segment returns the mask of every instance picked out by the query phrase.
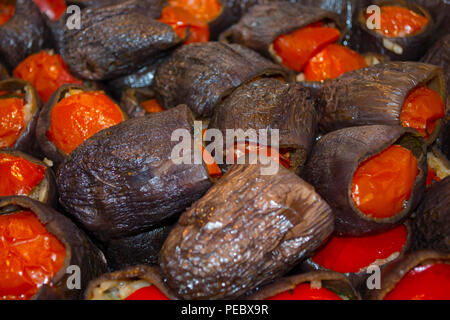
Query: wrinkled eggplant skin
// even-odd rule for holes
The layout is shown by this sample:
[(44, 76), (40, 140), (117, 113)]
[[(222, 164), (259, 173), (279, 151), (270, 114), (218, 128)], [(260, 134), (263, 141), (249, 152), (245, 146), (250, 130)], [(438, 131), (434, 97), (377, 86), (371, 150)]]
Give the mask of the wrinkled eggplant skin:
[[(68, 218), (46, 205), (27, 197), (20, 196), (18, 197), (0, 197), (0, 215), (13, 211), (24, 210), (31, 210), (45, 226), (47, 230), (58, 238), (64, 245), (66, 249), (66, 258), (62, 268), (50, 281), (51, 286), (47, 284), (43, 285), (32, 299), (35, 300), (69, 300), (80, 299), (89, 281), (105, 272), (106, 272), (106, 261), (104, 255), (78, 227)], [(69, 289), (67, 285), (69, 278), (74, 272), (66, 272), (69, 266), (79, 266), (81, 273), (81, 289)]]
[[(326, 82), (322, 89), (320, 103), (321, 115), (319, 123), (321, 131), (328, 132), (347, 127), (379, 124), (390, 125), (401, 125), (400, 116), (406, 97), (411, 90), (418, 86), (433, 80), (439, 88), (438, 92), (445, 102), (446, 98), (445, 81), (442, 71), (439, 67), (428, 64), (416, 62), (389, 62), (346, 73), (334, 80)], [(440, 124), (426, 143), (432, 143), (439, 133)]]
[[(241, 129), (245, 131), (249, 129), (260, 130), (269, 129), (278, 129), (280, 138), (279, 143), (279, 148), (290, 148), (301, 151), (302, 157), (301, 165), (306, 161), (316, 133), (317, 123), (317, 115), (314, 104), (314, 100), (310, 97), (309, 91), (294, 83), (290, 84), (273, 78), (264, 78), (242, 86), (237, 89), (222, 103), (216, 107), (208, 128), (220, 129), (226, 142), (226, 129)], [(271, 138), (268, 133), (267, 143), (270, 144)]]
[(0, 81), (5, 80), (9, 78), (10, 78), (9, 72), (8, 71), (1, 62), (0, 65)]
[[(368, 29), (366, 22), (365, 15), (366, 9), (362, 8), (355, 18), (355, 28), (351, 42), (354, 48), (359, 52), (377, 52), (388, 56), (394, 61), (417, 61), (423, 56), (426, 51), (429, 39), (435, 28), (434, 21), (428, 10), (413, 3), (399, 0), (383, 0), (373, 3), (380, 6), (387, 5), (397, 5), (404, 6), (428, 18), (429, 22), (424, 29), (413, 35), (405, 37), (399, 37), (395, 38), (385, 37), (380, 33), (375, 30)], [(387, 39), (400, 46), (403, 50), (402, 54), (398, 54), (386, 48), (383, 44), (383, 39)]]
[(333, 232), (333, 216), (329, 207), (315, 192), (313, 188), (287, 169), (280, 167), (276, 175), (261, 175), (262, 164), (256, 165), (234, 165), (206, 194), (182, 215), (161, 249), (160, 256), (160, 264), (169, 285), (181, 299), (231, 299), (241, 297), (246, 291), (251, 290), (284, 274), (321, 244)]
[(416, 249), (431, 249), (446, 253), (450, 253), (450, 236), (449, 232), (450, 228), (450, 177), (434, 184), (426, 193), (423, 200), (416, 213), (416, 218), (414, 222), (414, 229), (416, 244)]
[[(425, 188), (427, 174), (426, 149), (423, 139), (415, 135), (415, 131), (399, 126), (373, 125), (347, 128), (332, 132), (324, 136), (317, 142), (303, 171), (303, 177), (316, 188), (317, 192), (322, 196), (333, 209), (336, 216), (335, 231), (338, 236), (360, 236), (380, 233), (388, 230), (404, 222), (420, 202)], [(393, 217), (384, 219), (371, 219), (358, 210), (351, 196), (351, 186), (353, 175), (361, 162), (379, 153), (397, 141), (406, 134), (410, 135), (415, 144), (412, 151), (417, 158), (419, 173), (415, 182), (412, 194), (405, 209)]]
[(145, 109), (141, 106), (141, 103), (147, 100), (155, 98), (155, 94), (153, 90), (149, 89), (141, 88), (136, 89), (128, 89), (123, 92), (121, 97), (120, 104), (121, 108), (128, 114), (130, 118), (142, 117), (148, 114)]
[(446, 79), (446, 85), (447, 83), (446, 89), (448, 94), (450, 91), (450, 34), (443, 37), (436, 42), (434, 46), (429, 49), (426, 54), (421, 60), (422, 62), (438, 66), (442, 68), (444, 72), (444, 75)]
[(13, 91), (19, 90), (25, 93), (25, 97), (31, 98), (30, 102), (32, 106), (33, 114), (28, 124), (19, 137), (14, 145), (10, 149), (21, 151), (34, 156), (38, 158), (42, 158), (42, 152), (36, 138), (36, 129), (39, 115), (42, 108), (42, 103), (36, 91), (30, 83), (19, 79), (11, 78), (0, 81), (0, 91), (15, 92)]
[(158, 68), (155, 78), (155, 91), (158, 99), (166, 109), (174, 107), (181, 103), (187, 104), (195, 113), (206, 117), (210, 117), (216, 105), (236, 88), (243, 84), (260, 76), (285, 75), (284, 71), (280, 67), (251, 50), (240, 45), (215, 42), (195, 43), (180, 47)]
[(441, 133), (438, 139), (437, 144), (437, 145), (439, 149), (446, 158), (450, 161), (450, 112), (448, 112), (445, 123), (441, 129)]
[(238, 23), (234, 25), (220, 37), (225, 40), (246, 46), (270, 58), (269, 47), (280, 36), (302, 28), (312, 23), (328, 19), (336, 23), (339, 29), (344, 30), (345, 26), (336, 14), (316, 7), (308, 7), (293, 3), (283, 1), (262, 5), (256, 5), (252, 7), (246, 15), (244, 15)]
[(95, 279), (90, 282), (84, 294), (84, 300), (91, 300), (94, 295), (94, 290), (101, 287), (102, 283), (112, 281), (122, 281), (143, 280), (147, 281), (158, 288), (163, 294), (171, 300), (177, 300), (177, 298), (166, 285), (164, 280), (161, 275), (161, 270), (157, 267), (153, 267), (146, 265), (143, 264), (129, 267), (110, 273), (106, 273)]
[(384, 298), (408, 272), (417, 266), (432, 263), (443, 263), (450, 264), (450, 254), (446, 254), (430, 250), (421, 250), (409, 254), (398, 260), (389, 267), (384, 269), (381, 274), (381, 284), (380, 289), (366, 290), (363, 294), (364, 299), (373, 300), (383, 300)]
[(201, 197), (211, 186), (207, 170), (203, 164), (176, 164), (172, 161), (171, 152), (180, 141), (171, 141), (171, 134), (179, 128), (192, 132), (193, 120), (191, 111), (183, 105), (148, 117), (135, 118), (101, 131), (86, 141), (70, 154), (57, 173), (57, 183), (60, 196), (59, 201), (68, 213), (102, 242), (106, 242), (111, 238), (117, 239), (138, 234), (150, 230), (155, 226), (163, 224), (165, 220), (182, 212), (193, 202)]
[(262, 287), (255, 293), (246, 298), (246, 300), (264, 300), (276, 296), (276, 295), (290, 290), (294, 290), (298, 285), (305, 283), (313, 283), (320, 282), (322, 287), (327, 289), (346, 299), (355, 300), (359, 300), (361, 299), (359, 294), (345, 276), (340, 273), (329, 271), (315, 271), (277, 279), (272, 283)]
[(134, 6), (130, 6), (128, 1), (120, 4), (96, 8), (87, 8), (81, 11), (82, 18), (81, 30), (64, 28), (62, 36), (56, 35), (61, 43), (59, 45), (61, 55), (73, 74), (83, 79), (94, 80), (110, 80), (137, 71), (145, 65), (150, 64), (164, 51), (182, 42), (170, 26), (156, 20), (141, 11), (147, 7), (140, 7), (139, 3)]
[(48, 41), (45, 22), (38, 8), (33, 1), (27, 0), (17, 0), (15, 8), (15, 14), (10, 20), (0, 27), (0, 56), (10, 71), (28, 56), (43, 49)]

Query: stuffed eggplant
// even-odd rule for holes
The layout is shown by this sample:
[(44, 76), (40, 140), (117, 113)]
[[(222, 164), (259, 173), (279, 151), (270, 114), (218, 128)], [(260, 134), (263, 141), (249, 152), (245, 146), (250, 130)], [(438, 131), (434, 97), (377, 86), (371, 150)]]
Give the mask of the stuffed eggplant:
[(53, 95), (44, 107), (40, 113), (37, 127), (36, 134), (40, 147), (48, 158), (53, 161), (56, 170), (67, 156), (85, 140), (101, 130), (115, 125), (127, 119), (127, 116), (114, 101), (113, 101), (103, 92), (88, 89), (82, 86), (69, 84), (61, 86)]
[(347, 127), (378, 124), (389, 125), (401, 125), (414, 128), (426, 138), (427, 144), (431, 144), (439, 134), (445, 114), (446, 89), (444, 75), (439, 67), (427, 64), (415, 62), (390, 62), (372, 66), (368, 68), (347, 73), (335, 80), (324, 84), (321, 96), (321, 116), (319, 125), (322, 131), (327, 132)]
[(273, 283), (262, 287), (254, 294), (249, 296), (247, 299), (252, 300), (360, 300), (359, 294), (346, 277), (339, 273), (330, 271), (315, 271), (281, 278)]
[(207, 117), (211, 116), (215, 106), (235, 89), (241, 85), (261, 77), (278, 76), (284, 76), (284, 71), (278, 66), (251, 50), (239, 45), (213, 42), (185, 45), (179, 48), (158, 68), (155, 78), (155, 91), (158, 98), (164, 108), (172, 108), (181, 103), (185, 103), (197, 114)]
[(98, 278), (90, 282), (84, 296), (86, 300), (176, 300), (176, 297), (166, 285), (162, 277), (159, 269), (150, 267), (145, 265), (136, 265), (138, 266), (129, 267), (125, 269), (111, 273), (105, 274)]
[(396, 126), (375, 125), (347, 128), (335, 131), (324, 136), (317, 142), (303, 171), (305, 179), (313, 185), (317, 191), (332, 207), (336, 216), (336, 234), (340, 236), (358, 236), (376, 234), (390, 229), (402, 223), (415, 209), (419, 203), (425, 189), (427, 173), (426, 148), (422, 138), (418, 137), (414, 130)]
[(448, 289), (450, 285), (450, 254), (445, 254), (434, 251), (418, 251), (404, 257), (388, 268), (381, 273), (381, 288), (367, 291), (365, 295), (367, 299), (374, 300), (450, 300), (450, 292)]
[[(106, 262), (104, 256), (92, 243), (80, 229), (66, 217), (49, 207), (30, 198), (23, 197), (0, 197), (0, 231), (2, 235), (2, 245), (0, 249), (0, 254), (3, 258), (0, 264), (0, 300), (41, 300), (80, 299), (89, 281), (106, 271)], [(76, 273), (79, 280), (74, 281), (72, 276)]]
[(10, 70), (24, 59), (31, 54), (42, 50), (48, 41), (45, 23), (38, 8), (33, 1), (27, 0), (18, 0), (12, 1), (2, 0), (0, 3), (2, 7), (6, 7), (10, 12), (10, 16), (6, 19), (1, 19), (0, 32), (0, 56)]
[[(280, 163), (298, 173), (306, 160), (316, 134), (317, 115), (314, 103), (307, 90), (296, 84), (291, 84), (272, 78), (265, 78), (244, 85), (235, 90), (231, 95), (215, 108), (213, 115), (209, 124), (209, 129), (217, 129), (221, 131), (225, 142), (235, 137), (228, 137), (228, 129), (241, 130), (253, 129), (259, 134), (259, 130), (272, 129), (279, 130), (279, 141), (277, 145), (280, 155)], [(261, 137), (255, 135), (256, 140), (252, 142), (252, 137), (244, 137), (244, 141), (235, 141), (236, 143), (259, 144)], [(267, 136), (267, 146), (270, 146), (272, 139), (269, 132)], [(227, 152), (234, 152), (233, 149), (226, 152), (223, 157), (227, 158)]]
[(158, 112), (165, 111), (156, 99), (154, 91), (150, 89), (142, 88), (138, 88), (136, 89), (128, 89), (123, 92), (122, 95), (120, 104), (124, 111), (132, 118), (139, 117), (150, 114)]
[(450, 34), (443, 37), (436, 42), (434, 46), (429, 49), (426, 54), (421, 60), (422, 62), (434, 65), (439, 66), (443, 68), (444, 74), (446, 81), (447, 86), (446, 87), (447, 93), (450, 92)]
[(35, 132), (42, 105), (41, 101), (33, 86), (28, 82), (12, 78), (6, 80), (0, 81), (0, 149), (7, 148), (22, 151), (39, 157), (41, 153), (36, 138)]
[(168, 284), (179, 298), (188, 299), (231, 299), (240, 297), (248, 291), (273, 280), (290, 270), (298, 261), (307, 256), (325, 240), (333, 232), (333, 216), (329, 207), (315, 192), (313, 188), (287, 169), (280, 167), (276, 175), (263, 175), (261, 171), (264, 165), (234, 165), (207, 193), (182, 215), (161, 249), (160, 258), (160, 265)]
[[(211, 184), (207, 170), (203, 163), (179, 164), (172, 160), (172, 150), (180, 143), (171, 139), (173, 132), (178, 129), (191, 133), (193, 125), (193, 116), (185, 105), (167, 111), (158, 113), (148, 117), (133, 118), (113, 127), (101, 131), (86, 141), (70, 155), (61, 166), (57, 175), (57, 183), (60, 196), (60, 202), (70, 215), (100, 240), (116, 239), (149, 231), (158, 225), (164, 224), (166, 220), (180, 213), (207, 191)], [(194, 152), (187, 155), (194, 157)]]
[(11, 196), (15, 195), (24, 196), (28, 196), (33, 199), (45, 203), (51, 207), (56, 199), (56, 187), (54, 174), (51, 168), (41, 161), (20, 151), (16, 151), (4, 149), (0, 151), (0, 170), (2, 178), (2, 182), (0, 185), (0, 196)]

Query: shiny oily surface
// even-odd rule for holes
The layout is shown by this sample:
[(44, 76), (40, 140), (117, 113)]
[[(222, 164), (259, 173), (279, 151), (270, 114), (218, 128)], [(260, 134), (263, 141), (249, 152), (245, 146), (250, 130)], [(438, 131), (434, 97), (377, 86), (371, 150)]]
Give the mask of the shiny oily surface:
[(219, 16), (222, 10), (221, 4), (216, 0), (169, 0), (170, 6), (178, 7), (182, 8), (186, 10), (196, 18), (203, 22), (207, 23), (213, 20)]
[(22, 211), (13, 214), (0, 216), (0, 300), (24, 300), (29, 299), (36, 294), (41, 286), (48, 283), (62, 267), (65, 259), (65, 247), (56, 237), (48, 232), (32, 211)]
[(393, 216), (402, 211), (406, 201), (410, 199), (418, 171), (417, 160), (414, 156), (411, 151), (398, 145), (392, 145), (380, 153), (361, 163), (353, 176), (352, 185), (352, 199), (361, 212), (370, 217), (375, 218), (388, 218)]
[(101, 130), (115, 125), (123, 121), (124, 117), (119, 107), (107, 96), (102, 92), (84, 92), (71, 95), (63, 99), (54, 106), (51, 113), (51, 123), (47, 135), (48, 139), (54, 143), (59, 149), (68, 154), (84, 141)]
[(365, 268), (374, 263), (383, 261), (391, 257), (398, 256), (403, 249), (407, 241), (408, 233), (407, 229), (403, 224), (391, 230), (380, 234), (370, 236), (354, 237), (342, 237), (334, 236), (311, 260), (322, 267), (338, 272), (345, 273), (356, 273), (361, 271)]
[(424, 28), (429, 22), (427, 18), (407, 8), (398, 6), (381, 6), (381, 30), (377, 31), (388, 37), (404, 37), (416, 34)]
[(6, 153), (0, 153), (0, 174), (1, 178), (0, 189), (0, 196), (21, 195), (28, 195), (32, 189), (38, 185), (44, 178), (46, 168), (43, 166), (35, 164), (23, 158), (14, 156)]
[(278, 294), (272, 297), (265, 299), (266, 300), (341, 300), (343, 299), (330, 290), (323, 287), (319, 288), (314, 288), (308, 283), (303, 283), (298, 285), (292, 290), (286, 291)]
[(418, 266), (408, 272), (385, 297), (384, 300), (450, 300), (450, 264), (437, 263), (422, 266)]
[(401, 112), (400, 119), (403, 126), (414, 128), (426, 138), (432, 134), (436, 126), (437, 121), (445, 117), (445, 110), (444, 103), (440, 95), (435, 91), (425, 86), (420, 86), (410, 91), (406, 98)]
[(14, 16), (15, 12), (15, 6), (11, 4), (3, 3), (4, 2), (0, 3), (0, 26), (6, 23)]
[(9, 98), (0, 98), (0, 148), (10, 147), (14, 145), (18, 138), (25, 125), (24, 104), (24, 100), (21, 98), (17, 98), (13, 97)]
[(42, 101), (46, 103), (57, 89), (64, 84), (77, 84), (81, 85), (84, 83), (81, 80), (77, 79), (71, 75), (69, 70), (62, 58), (59, 54), (51, 54), (45, 50), (28, 57), (17, 66), (14, 71), (14, 77), (31, 82), (38, 93)]
[(130, 295), (126, 298), (123, 300), (171, 300), (163, 294), (156, 286), (152, 285), (150, 286), (144, 287), (137, 290)]

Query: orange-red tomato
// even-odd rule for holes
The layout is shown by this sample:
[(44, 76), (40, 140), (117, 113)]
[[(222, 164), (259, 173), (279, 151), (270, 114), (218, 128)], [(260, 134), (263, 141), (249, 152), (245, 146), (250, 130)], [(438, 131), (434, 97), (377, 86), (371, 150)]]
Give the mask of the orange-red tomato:
[(0, 3), (0, 26), (6, 23), (7, 22), (14, 16), (15, 12), (15, 6), (11, 4), (4, 3)]
[(219, 1), (215, 0), (169, 0), (170, 6), (175, 7), (179, 7), (187, 11), (196, 18), (205, 23), (207, 23), (215, 19), (222, 11), (222, 7)]
[(141, 103), (141, 106), (149, 113), (155, 113), (165, 111), (156, 99), (149, 99), (151, 100), (147, 100)]
[(419, 86), (411, 91), (406, 98), (401, 112), (400, 119), (403, 126), (413, 128), (420, 132), (425, 138), (432, 134), (436, 126), (437, 121), (445, 116), (445, 109), (443, 100), (437, 92), (425, 86)]
[(63, 15), (66, 9), (66, 5), (64, 0), (33, 0), (38, 7), (39, 7), (40, 11), (48, 16), (51, 20), (56, 21)]
[[(171, 26), (175, 32), (180, 38), (185, 39), (186, 44), (198, 42), (205, 42), (209, 41), (209, 29), (208, 25), (191, 14), (183, 8), (177, 7), (168, 6), (163, 9), (161, 16), (158, 20), (162, 22)], [(187, 34), (188, 38), (186, 39)]]
[(310, 283), (303, 283), (298, 285), (292, 290), (280, 293), (275, 296), (265, 299), (268, 300), (341, 300), (343, 299), (333, 292), (325, 288), (320, 288), (316, 289), (311, 287)]
[(171, 300), (165, 296), (156, 286), (152, 285), (150, 286), (141, 288), (136, 291), (126, 298), (123, 300)]
[(437, 176), (435, 171), (429, 166), (428, 167), (428, 172), (427, 179), (426, 183), (427, 187), (430, 187), (433, 183), (441, 181), (441, 179)]
[(73, 77), (70, 73), (60, 54), (50, 54), (46, 51), (42, 51), (28, 57), (17, 66), (14, 71), (14, 77), (22, 79), (31, 82), (44, 103), (48, 101), (54, 92), (63, 84), (76, 84), (83, 85), (82, 81)]
[(124, 117), (119, 107), (107, 96), (102, 92), (81, 92), (83, 93), (74, 94), (63, 99), (55, 105), (51, 113), (51, 120), (50, 127), (47, 133), (47, 137), (51, 141), (61, 150), (68, 155), (71, 152), (83, 142), (90, 137), (101, 130), (115, 125), (123, 121)]
[(33, 188), (43, 180), (46, 168), (42, 166), (33, 163), (25, 159), (4, 153), (0, 153), (0, 174), (1, 178), (0, 189), (0, 196), (21, 195), (28, 195)]
[(24, 100), (20, 98), (0, 98), (0, 148), (10, 147), (14, 145), (18, 138), (25, 125), (24, 112)]
[(401, 225), (391, 230), (377, 235), (357, 237), (342, 237), (334, 236), (312, 259), (312, 261), (325, 268), (343, 273), (356, 273), (367, 267), (376, 261), (386, 259), (393, 254), (401, 252), (406, 243), (408, 234), (405, 226)]
[(351, 71), (367, 67), (367, 64), (364, 58), (356, 52), (344, 46), (336, 44), (330, 44), (309, 60), (305, 67), (304, 71), (305, 79), (308, 81), (319, 81), (327, 79), (332, 79), (336, 78), (342, 74)]
[(319, 52), (328, 45), (338, 40), (340, 36), (340, 32), (338, 29), (329, 27), (323, 27), (320, 23), (318, 24), (311, 25), (284, 35), (279, 36), (273, 43), (274, 49), (277, 55), (282, 59), (282, 63), (289, 68), (299, 72), (303, 71), (304, 68), (309, 59), (316, 55)]
[(442, 263), (436, 263), (422, 266), (418, 266), (408, 272), (384, 298), (386, 300), (450, 300), (450, 265)]
[(235, 143), (234, 152), (235, 156), (235, 160), (244, 154), (240, 151), (244, 151), (246, 155), (247, 154), (252, 154), (263, 155), (270, 158), (286, 168), (290, 169), (290, 161), (289, 154), (282, 154), (269, 146), (266, 146), (253, 143), (245, 142), (245, 147), (242, 142), (238, 142), (240, 143)]
[(398, 145), (393, 145), (362, 163), (355, 172), (352, 182), (352, 197), (354, 202), (361, 212), (370, 217), (377, 218), (386, 218), (391, 217), (403, 210), (405, 202), (410, 198), (418, 171), (417, 161), (411, 151)]
[(398, 6), (382, 6), (381, 9), (381, 22), (380, 20), (381, 29), (379, 32), (388, 37), (404, 37), (409, 35), (413, 35), (423, 29), (429, 22), (427, 18), (407, 8)]
[(25, 300), (30, 298), (35, 294), (41, 286), (48, 283), (62, 267), (66, 255), (64, 246), (54, 235), (50, 234), (32, 211), (23, 211), (7, 215), (0, 215), (0, 300)]

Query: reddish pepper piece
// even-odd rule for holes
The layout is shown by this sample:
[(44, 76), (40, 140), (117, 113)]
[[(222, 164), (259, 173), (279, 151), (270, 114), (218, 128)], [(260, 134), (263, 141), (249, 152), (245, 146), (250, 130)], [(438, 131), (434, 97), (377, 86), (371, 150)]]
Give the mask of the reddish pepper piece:
[(408, 272), (385, 297), (384, 300), (450, 300), (450, 265), (442, 263), (438, 263), (422, 266), (418, 266)]
[(123, 300), (171, 300), (165, 296), (156, 286), (152, 285), (150, 286), (141, 288), (136, 291), (126, 298)]
[(47, 284), (63, 266), (66, 253), (65, 247), (55, 236), (48, 232), (33, 212), (29, 211), (23, 211), (12, 214), (0, 216), (0, 300), (25, 300), (31, 298), (43, 284)]
[(421, 30), (429, 23), (429, 19), (407, 8), (398, 6), (381, 6), (381, 20), (380, 22), (381, 26), (381, 30), (377, 31), (388, 37), (405, 37), (409, 35), (413, 35)]
[(367, 67), (367, 64), (364, 58), (356, 52), (344, 46), (336, 44), (330, 44), (309, 60), (305, 67), (304, 71), (305, 79), (308, 81), (321, 81), (327, 79), (332, 79), (336, 78), (342, 74), (351, 71)]
[(315, 24), (313, 24), (288, 34), (279, 36), (273, 43), (274, 49), (278, 56), (282, 59), (282, 63), (289, 68), (298, 72), (302, 72), (307, 62), (319, 52), (328, 45), (337, 41), (340, 36), (340, 32), (337, 28), (325, 27)]
[(417, 161), (411, 151), (398, 145), (393, 145), (373, 157), (360, 164), (353, 177), (352, 186), (352, 197), (354, 202), (361, 212), (370, 217), (379, 218), (386, 218), (391, 217), (403, 210), (404, 203), (410, 198), (418, 172)]
[(24, 103), (23, 99), (19, 98), (0, 98), (0, 148), (10, 147), (14, 145), (18, 138), (25, 125), (24, 112)]
[(83, 142), (90, 137), (101, 130), (112, 126), (124, 121), (124, 116), (119, 107), (107, 96), (102, 92), (84, 92), (75, 94), (63, 99), (54, 106), (51, 113), (51, 123), (47, 135), (48, 139), (54, 143), (60, 150), (67, 154), (71, 152)]
[(445, 110), (444, 103), (440, 95), (435, 91), (425, 86), (420, 86), (410, 91), (406, 98), (401, 112), (400, 119), (403, 126), (413, 128), (420, 132), (425, 138), (432, 134), (436, 126), (437, 121), (445, 116)]
[(292, 290), (280, 293), (275, 296), (265, 299), (266, 300), (341, 300), (343, 299), (333, 292), (325, 288), (313, 289), (309, 283), (303, 283), (298, 285)]
[(175, 7), (179, 7), (189, 12), (193, 16), (203, 22), (207, 23), (213, 20), (219, 16), (222, 10), (222, 7), (219, 1), (215, 0), (169, 0), (170, 6)]
[(241, 149), (245, 151), (245, 154), (249, 154), (251, 153), (259, 155), (260, 154), (264, 155), (270, 158), (278, 163), (288, 169), (290, 168), (290, 164), (289, 153), (282, 154), (269, 146), (267, 146), (246, 142), (245, 141), (245, 146), (242, 146), (243, 143), (235, 143), (234, 154), (235, 152), (235, 160), (241, 156), (243, 156)]
[(43, 166), (35, 164), (23, 158), (4, 153), (0, 153), (0, 174), (1, 178), (0, 189), (0, 196), (21, 195), (28, 195), (32, 189), (36, 186), (43, 180), (46, 168)]
[(433, 183), (441, 181), (441, 179), (437, 176), (435, 171), (429, 166), (428, 167), (428, 172), (427, 179), (426, 183), (427, 187), (430, 187)]
[(206, 148), (202, 146), (202, 156), (205, 164), (206, 164), (209, 176), (212, 178), (217, 178), (221, 177), (222, 173), (219, 167), (212, 156)]
[[(185, 44), (193, 43), (198, 42), (205, 42), (209, 41), (209, 28), (207, 24), (198, 19), (192, 15), (187, 11), (179, 7), (166, 6), (163, 10), (161, 16), (158, 20), (162, 22), (171, 26), (175, 32), (180, 38), (185, 39)], [(187, 32), (188, 31), (188, 37), (186, 40)]]
[(408, 235), (407, 229), (403, 224), (391, 230), (380, 234), (370, 236), (354, 237), (340, 237), (334, 236), (312, 259), (312, 261), (323, 267), (337, 272), (346, 273), (356, 273), (369, 266), (377, 260), (385, 260), (393, 254), (401, 252), (406, 243)]
[(42, 51), (28, 57), (17, 66), (14, 71), (14, 77), (22, 79), (31, 82), (38, 93), (43, 102), (46, 103), (57, 89), (64, 84), (77, 84), (81, 85), (84, 83), (81, 80), (77, 79), (71, 75), (65, 63), (59, 54), (50, 54), (46, 51)]
[(14, 16), (15, 12), (15, 6), (11, 4), (4, 3), (0, 3), (0, 26), (6, 23), (7, 22)]
[(66, 5), (64, 0), (33, 0), (38, 7), (39, 7), (40, 11), (48, 16), (51, 20), (56, 21), (63, 15), (66, 10)]
[(155, 113), (165, 111), (156, 99), (149, 99), (151, 100), (147, 100), (141, 103), (141, 106), (149, 113)]

